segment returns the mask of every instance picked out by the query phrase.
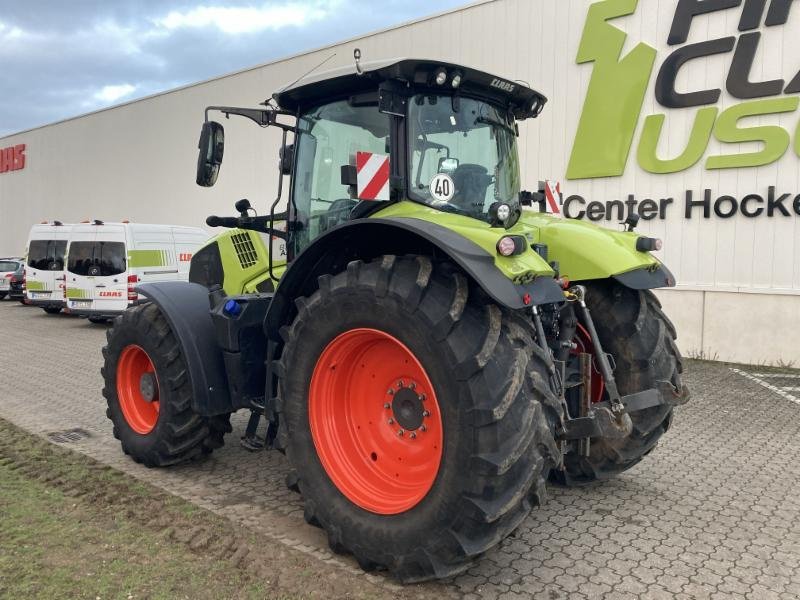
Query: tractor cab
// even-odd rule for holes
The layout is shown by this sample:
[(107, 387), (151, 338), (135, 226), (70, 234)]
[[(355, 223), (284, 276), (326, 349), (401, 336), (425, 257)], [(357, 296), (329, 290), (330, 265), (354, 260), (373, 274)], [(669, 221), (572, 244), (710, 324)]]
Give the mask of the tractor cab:
[[(302, 80), (274, 95), (263, 110), (214, 107), (227, 115), (236, 114), (251, 118), (261, 125), (277, 125), (285, 130), (280, 172), (292, 175), (288, 203), (288, 252), (290, 260), (327, 231), (350, 220), (370, 216), (393, 203), (410, 201), (444, 212), (477, 219), (494, 227), (512, 227), (520, 217), (520, 171), (516, 145), (517, 121), (538, 116), (547, 98), (525, 85), (462, 66), (434, 61), (403, 59), (349, 67)], [(197, 181), (201, 186), (213, 185), (221, 164), (223, 137), (221, 124), (206, 121), (203, 131)], [(287, 144), (286, 132), (294, 135), (293, 144)], [(295, 121), (289, 125), (278, 122), (289, 117)]]

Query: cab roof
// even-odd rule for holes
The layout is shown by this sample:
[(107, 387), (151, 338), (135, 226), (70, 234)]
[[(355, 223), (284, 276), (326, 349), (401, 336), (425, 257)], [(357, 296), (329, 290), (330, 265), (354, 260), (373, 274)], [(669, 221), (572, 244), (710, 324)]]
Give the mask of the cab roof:
[[(547, 100), (545, 96), (521, 82), (505, 79), (479, 70), (448, 62), (426, 59), (413, 59), (404, 58), (362, 63), (360, 75), (357, 71), (355, 64), (302, 78), (272, 96), (281, 109), (293, 112), (302, 111), (313, 106), (361, 93), (376, 92), (383, 82), (399, 82), (412, 93), (424, 92), (453, 93), (452, 80), (456, 72), (462, 76), (457, 91), (508, 107), (519, 120), (538, 116)], [(434, 80), (436, 75), (442, 68), (448, 73), (445, 85), (437, 85)]]

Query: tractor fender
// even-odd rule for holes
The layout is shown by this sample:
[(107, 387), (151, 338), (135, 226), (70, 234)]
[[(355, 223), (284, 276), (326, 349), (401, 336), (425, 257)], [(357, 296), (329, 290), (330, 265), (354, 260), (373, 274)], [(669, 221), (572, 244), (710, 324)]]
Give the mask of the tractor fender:
[(208, 289), (199, 284), (182, 281), (168, 281), (137, 285), (136, 291), (158, 306), (164, 315), (180, 345), (187, 367), (192, 389), (192, 408), (196, 413), (207, 416), (232, 412), (231, 400), (222, 351), (218, 344), (209, 308)]
[(553, 277), (540, 276), (527, 284), (515, 284), (494, 264), (494, 257), (471, 240), (443, 226), (420, 219), (405, 217), (388, 217), (355, 220), (336, 227), (318, 238), (294, 259), (280, 281), (265, 321), (266, 334), (277, 340), (278, 329), (287, 323), (294, 310), (294, 298), (309, 295), (317, 288), (317, 278), (322, 274), (340, 272), (353, 260), (367, 260), (388, 254), (424, 254), (430, 256), (445, 256), (458, 266), (498, 304), (511, 309), (522, 309), (537, 305), (564, 301), (563, 291)]
[(641, 290), (662, 288), (669, 287), (675, 287), (676, 281), (673, 275), (665, 265), (661, 264), (650, 268), (640, 268), (612, 276), (615, 280), (629, 288), (636, 290)]

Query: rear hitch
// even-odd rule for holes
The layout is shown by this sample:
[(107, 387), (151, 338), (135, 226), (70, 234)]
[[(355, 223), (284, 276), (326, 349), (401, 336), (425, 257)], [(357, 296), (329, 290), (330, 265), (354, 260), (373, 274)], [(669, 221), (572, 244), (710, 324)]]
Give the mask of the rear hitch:
[(615, 414), (621, 414), (625, 412), (625, 408), (618, 390), (611, 365), (607, 355), (603, 349), (589, 310), (585, 301), (586, 288), (580, 285), (576, 285), (567, 290), (567, 299), (577, 302), (579, 315), (590, 335), (599, 370), (603, 377), (610, 404), (611, 411)]
[(607, 402), (592, 404), (591, 378), (592, 356), (584, 352), (580, 356), (581, 385), (582, 389), (578, 417), (566, 420), (558, 434), (558, 440), (579, 440), (579, 454), (586, 457), (590, 456), (591, 438), (619, 439), (628, 436), (632, 430), (632, 422), (628, 414), (623, 411), (613, 412)]
[(628, 414), (614, 415), (606, 406), (600, 406), (592, 409), (587, 416), (568, 420), (564, 422), (557, 436), (559, 440), (578, 440), (585, 441), (584, 445), (587, 452), (590, 438), (620, 439), (629, 436), (632, 430), (632, 423)]

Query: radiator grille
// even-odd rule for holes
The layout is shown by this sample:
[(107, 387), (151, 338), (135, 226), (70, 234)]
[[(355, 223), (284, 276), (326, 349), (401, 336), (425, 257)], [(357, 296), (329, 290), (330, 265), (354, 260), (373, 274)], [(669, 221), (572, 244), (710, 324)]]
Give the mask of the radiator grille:
[(231, 238), (233, 245), (242, 268), (245, 269), (254, 266), (257, 262), (257, 254), (251, 239), (249, 235), (245, 233), (232, 234)]

